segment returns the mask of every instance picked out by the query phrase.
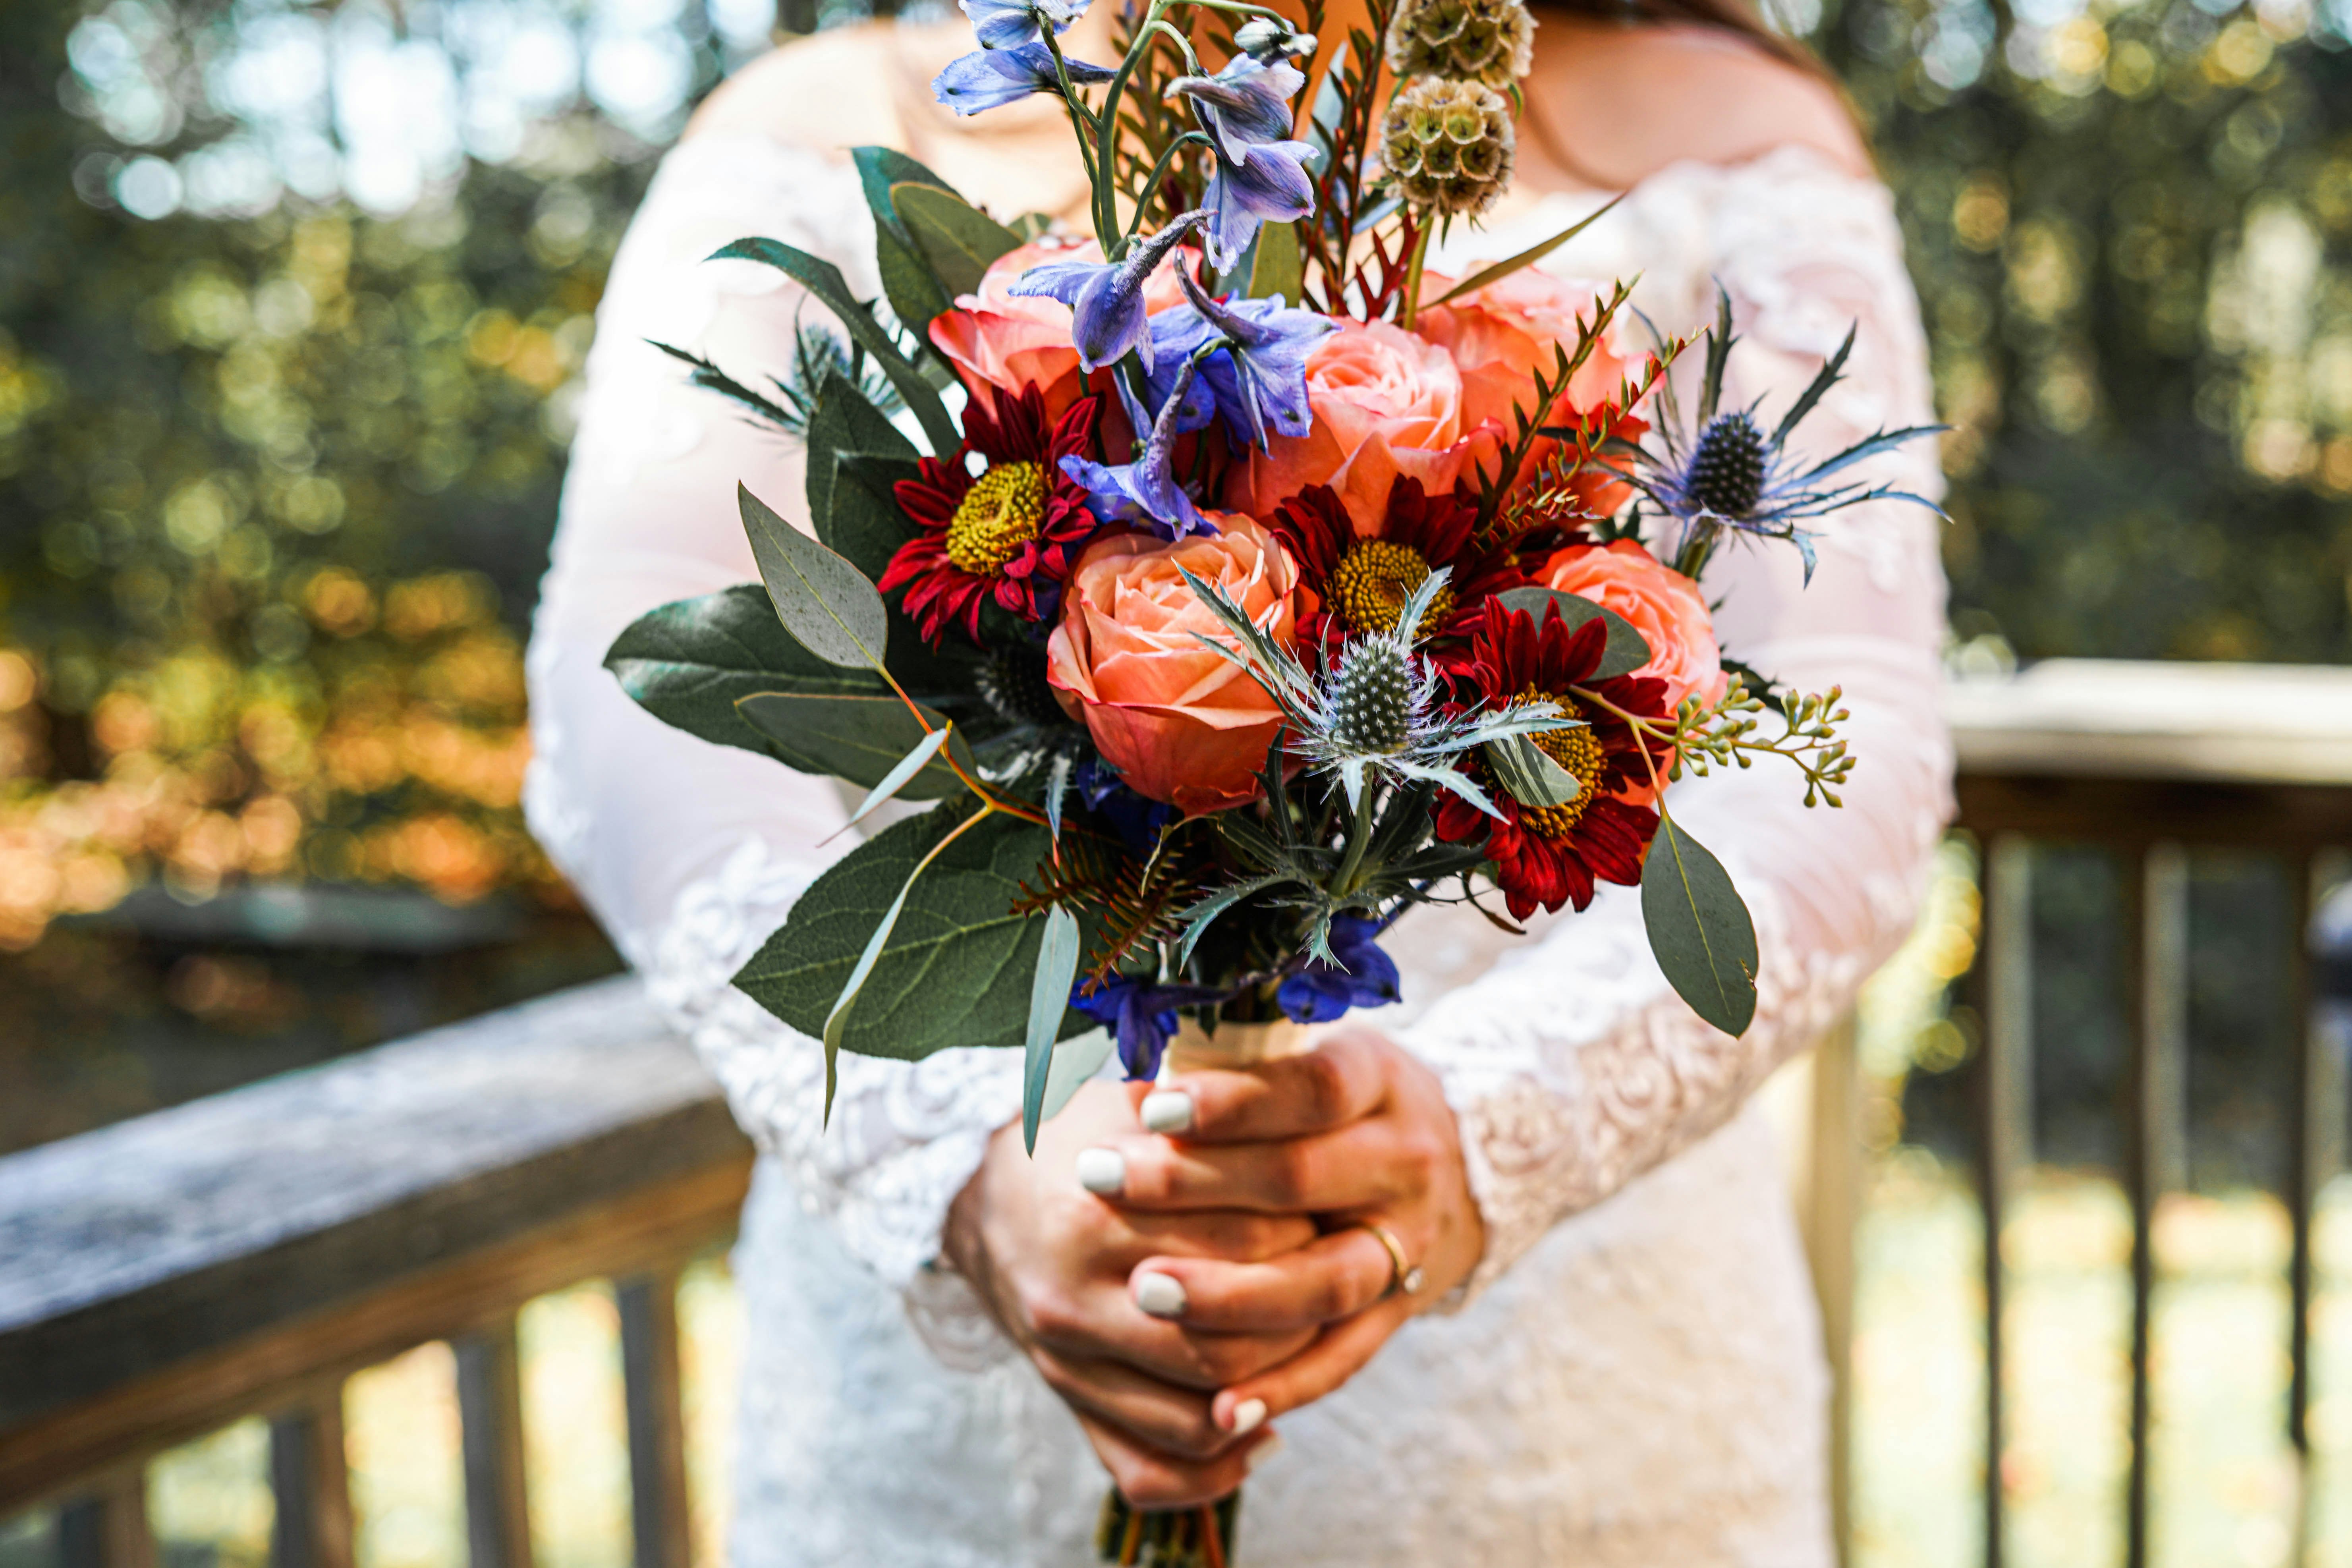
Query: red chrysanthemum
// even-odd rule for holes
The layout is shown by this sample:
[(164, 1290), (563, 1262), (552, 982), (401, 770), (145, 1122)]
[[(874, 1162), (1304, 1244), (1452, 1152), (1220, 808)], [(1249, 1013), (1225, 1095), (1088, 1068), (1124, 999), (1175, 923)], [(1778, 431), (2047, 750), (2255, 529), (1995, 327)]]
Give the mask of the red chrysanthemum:
[(1354, 635), (1392, 630), (1406, 601), (1433, 569), (1451, 568), (1451, 577), (1436, 595), (1419, 631), (1422, 637), (1466, 637), (1478, 626), (1489, 597), (1528, 582), (1511, 552), (1475, 543), (1476, 510), (1452, 494), (1428, 495), (1416, 479), (1398, 478), (1390, 490), (1384, 515), (1375, 531), (1360, 534), (1337, 492), (1328, 486), (1315, 486), (1279, 504), (1271, 526), (1300, 567), (1299, 637), (1302, 646), (1319, 647)]
[[(886, 593), (905, 589), (903, 609), (926, 638), (936, 644), (952, 624), (978, 641), (981, 607), (990, 599), (1026, 621), (1042, 621), (1055, 614), (1063, 583), (1097, 525), (1084, 489), (1063, 475), (1060, 459), (1068, 455), (1094, 458), (1100, 397), (1083, 397), (1049, 424), (1041, 391), (1032, 384), (1016, 395), (991, 386), (986, 402), (975, 395), (963, 413), (964, 441), (950, 459), (922, 458), (919, 478), (895, 484), (897, 504), (920, 531), (895, 552), (877, 586)], [(988, 462), (979, 476), (970, 472), (969, 455), (977, 452)]]
[[(1627, 676), (1594, 679), (1608, 638), (1605, 624), (1596, 616), (1572, 633), (1549, 607), (1540, 626), (1530, 615), (1490, 601), (1474, 637), (1463, 675), (1489, 707), (1528, 698), (1554, 700), (1586, 724), (1530, 738), (1583, 786), (1575, 800), (1558, 806), (1525, 806), (1501, 789), (1488, 790), (1502, 816), (1500, 822), (1447, 792), (1438, 796), (1435, 832), (1449, 842), (1475, 842), (1483, 837), (1511, 915), (1524, 921), (1538, 908), (1554, 911), (1569, 902), (1580, 910), (1591, 901), (1598, 880), (1638, 885), (1644, 856), (1657, 825), (1650, 769), (1642, 763), (1643, 738), (1610, 707), (1670, 727), (1663, 681)], [(1654, 740), (1648, 744), (1659, 777), (1668, 765), (1670, 750)]]

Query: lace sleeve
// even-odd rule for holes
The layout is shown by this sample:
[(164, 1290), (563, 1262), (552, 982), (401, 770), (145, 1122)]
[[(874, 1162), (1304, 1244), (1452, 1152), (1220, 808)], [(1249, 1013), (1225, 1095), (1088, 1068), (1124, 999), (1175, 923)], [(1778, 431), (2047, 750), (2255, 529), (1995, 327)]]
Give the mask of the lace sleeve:
[(787, 363), (799, 293), (765, 268), (701, 259), (745, 234), (769, 235), (837, 261), (861, 297), (877, 293), (866, 212), (849, 166), (762, 138), (712, 134), (687, 142), (667, 158), (619, 252), (600, 312), (561, 519), (528, 658), (535, 751), (525, 802), (534, 829), (723, 1083), (740, 1121), (793, 1173), (803, 1204), (832, 1219), (851, 1251), (900, 1287), (934, 1256), (947, 1205), (978, 1163), (988, 1133), (1019, 1112), (1018, 1053), (954, 1049), (914, 1064), (845, 1056), (831, 1130), (822, 1129), (822, 1051), (731, 988), (729, 978), (788, 911), (801, 889), (854, 839), (834, 839), (846, 814), (835, 785), (669, 728), (630, 703), (601, 661), (627, 623), (655, 606), (757, 577), (736, 519), (739, 479), (792, 517), (802, 506), (802, 456), (785, 440), (733, 416), (715, 395), (696, 391), (647, 339), (706, 351), (747, 382)]
[[(1811, 1042), (1850, 1005), (1859, 984), (1906, 932), (1949, 805), (1950, 752), (1937, 703), (1943, 592), (1934, 517), (1920, 508), (1884, 503), (1835, 514), (1822, 525), (1820, 570), (1807, 588), (1792, 550), (1734, 549), (1708, 582), (1727, 599), (1717, 626), (1727, 652), (1803, 690), (1843, 686), (1856, 768), (1842, 809), (1805, 809), (1793, 769), (1763, 763), (1675, 787), (1675, 816), (1722, 858), (1753, 911), (1760, 944), (1759, 1009), (1748, 1034), (1736, 1040), (1702, 1023), (1672, 992), (1648, 951), (1634, 889), (1608, 888), (1585, 914), (1562, 918), (1424, 1015), (1403, 1037), (1444, 1076), (1489, 1237), (1472, 1290), (1492, 1280), (1561, 1218), (1595, 1204), (1725, 1121), (1778, 1063)], [(1726, 402), (1783, 407), (1857, 322), (1851, 374), (1801, 431), (1805, 449), (1825, 455), (1879, 427), (1927, 422), (1930, 402), (1917, 313), (1885, 194), (1799, 156), (1780, 155), (1737, 170), (1676, 170), (1637, 191), (1619, 236), (1629, 271), (1646, 263), (1647, 309), (1663, 324), (1698, 324), (1712, 316), (1713, 278), (1730, 290), (1741, 333)], [(1941, 493), (1932, 441), (1885, 460), (1885, 476), (1931, 498)]]

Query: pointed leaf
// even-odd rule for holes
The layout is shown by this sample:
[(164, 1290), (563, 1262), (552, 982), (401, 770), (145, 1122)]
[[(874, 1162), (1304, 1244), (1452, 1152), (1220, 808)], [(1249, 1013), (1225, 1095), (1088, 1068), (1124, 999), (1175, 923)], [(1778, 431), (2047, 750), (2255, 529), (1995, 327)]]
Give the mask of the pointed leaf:
[[(912, 711), (894, 694), (830, 697), (794, 692), (757, 692), (741, 698), (736, 705), (743, 721), (773, 742), (777, 749), (806, 761), (792, 763), (803, 771), (830, 774), (864, 789), (878, 789), (929, 737)], [(961, 794), (966, 786), (935, 748), (893, 792), (908, 799), (935, 799)], [(943, 745), (968, 773), (976, 770), (961, 733), (927, 707), (922, 711), (933, 732), (949, 735)]]
[(1559, 806), (1573, 803), (1582, 792), (1583, 785), (1536, 743), (1524, 735), (1508, 734), (1488, 742), (1484, 749), (1486, 757), (1505, 789), (1522, 805), (1536, 807)]
[(1059, 1114), (1080, 1087), (1095, 1077), (1115, 1049), (1115, 1041), (1109, 1031), (1098, 1026), (1060, 1042), (1053, 1052), (1040, 1121), (1050, 1120)]
[(918, 773), (922, 770), (949, 741), (953, 731), (950, 725), (942, 723), (929, 732), (882, 780), (877, 783), (846, 820), (845, 826), (856, 826), (879, 805), (900, 794)]
[(1770, 437), (1769, 446), (1776, 451), (1782, 447), (1790, 435), (1839, 379), (1853, 347), (1858, 325), (1852, 326), (1839, 348), (1823, 364), (1817, 375), (1788, 410)]
[(1424, 302), (1420, 308), (1429, 310), (1499, 280), (1539, 260), (1570, 241), (1613, 208), (1624, 197), (1621, 195), (1564, 230), (1508, 258), (1484, 268), (1459, 282), (1436, 300)]
[(1268, 222), (1262, 226), (1255, 245), (1246, 293), (1251, 298), (1268, 299), (1278, 296), (1295, 306), (1300, 300), (1303, 289), (1303, 261), (1295, 223)]
[(1733, 313), (1727, 291), (1717, 280), (1718, 311), (1717, 323), (1708, 334), (1701, 389), (1701, 397), (1696, 429), (1703, 430), (1716, 416), (1719, 404), (1723, 378), (1730, 352), (1737, 341), (1733, 329)]
[(910, 871), (907, 881), (875, 927), (825, 1020), (821, 1037), (825, 1067), (825, 1087), (823, 1120), (827, 1125), (837, 1086), (837, 1057), (851, 1009), (895, 930), (908, 898), (925, 867), (919, 864)]
[(1020, 236), (950, 193), (931, 184), (903, 183), (891, 186), (891, 200), (915, 247), (929, 265), (943, 289), (952, 297), (977, 292), (989, 264), (1023, 244)]
[(1506, 607), (1540, 618), (1547, 605), (1556, 606), (1562, 623), (1572, 632), (1597, 616), (1608, 625), (1607, 640), (1601, 661), (1593, 673), (1596, 679), (1609, 679), (1636, 670), (1650, 663), (1652, 652), (1639, 632), (1614, 611), (1580, 595), (1538, 587), (1525, 587), (1507, 591), (1497, 597)]
[(854, 297), (838, 268), (831, 263), (774, 240), (754, 237), (737, 240), (714, 253), (712, 259), (748, 259), (775, 268), (793, 279), (835, 314), (856, 345), (873, 358), (917, 418), (937, 455), (951, 454), (960, 443), (961, 437), (931, 384), (903, 355), (867, 307)]
[(921, 163), (893, 149), (877, 145), (861, 145), (850, 149), (866, 200), (878, 221), (893, 228), (903, 237), (907, 231), (893, 201), (893, 186), (904, 184), (924, 184), (952, 195), (959, 195), (950, 184)]
[(1653, 952), (1675, 990), (1705, 1021), (1735, 1037), (1743, 1033), (1754, 1017), (1759, 947), (1751, 917), (1719, 860), (1674, 822), (1662, 816), (1643, 868), (1640, 890), (1643, 918)]
[(809, 651), (830, 663), (846, 668), (882, 668), (887, 645), (887, 621), (883, 601), (872, 583), (824, 544), (796, 529), (740, 484), (738, 503), (756, 562), (777, 615), (787, 630)]
[(1025, 1045), (1024, 1102), (1024, 1133), (1025, 1148), (1033, 1156), (1046, 1095), (1056, 1035), (1067, 1007), (1080, 954), (1080, 931), (1077, 921), (1066, 909), (1057, 906), (1048, 911), (1033, 978)]
[(1217, 917), (1245, 898), (1266, 888), (1302, 879), (1288, 871), (1276, 871), (1255, 876), (1223, 888), (1188, 907), (1179, 918), (1187, 927), (1178, 952), (1177, 964), (1180, 969), (1188, 962), (1198, 942)]
[(877, 268), (891, 309), (902, 323), (919, 330), (952, 305), (952, 299), (915, 244), (891, 199), (894, 184), (915, 183), (954, 194), (947, 183), (919, 163), (887, 147), (861, 146), (851, 149), (865, 196), (875, 218)]
[(665, 605), (636, 620), (615, 640), (604, 661), (629, 697), (658, 719), (707, 741), (769, 754), (803, 772), (824, 773), (831, 769), (751, 728), (737, 710), (737, 701), (758, 691), (784, 691), (811, 696), (886, 696), (888, 687), (871, 671), (844, 668), (814, 657), (784, 629), (761, 585), (743, 584), (713, 594)]

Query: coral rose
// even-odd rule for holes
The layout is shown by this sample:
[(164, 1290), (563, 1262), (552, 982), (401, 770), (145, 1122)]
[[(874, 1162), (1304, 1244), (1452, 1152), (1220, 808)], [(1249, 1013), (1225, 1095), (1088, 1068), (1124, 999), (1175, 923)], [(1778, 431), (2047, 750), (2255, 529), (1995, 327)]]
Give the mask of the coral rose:
[(1065, 708), (1085, 722), (1102, 754), (1137, 793), (1194, 815), (1245, 804), (1261, 791), (1258, 775), (1282, 721), (1274, 701), (1251, 677), (1197, 641), (1195, 633), (1234, 641), (1185, 582), (1180, 568), (1218, 586), (1272, 637), (1287, 646), (1295, 637), (1291, 599), (1297, 570), (1272, 534), (1246, 517), (1208, 513), (1221, 531), (1169, 542), (1144, 532), (1108, 536), (1089, 546), (1068, 580), (1060, 621), (1047, 644), (1048, 677)]
[(1605, 546), (1574, 545), (1555, 552), (1537, 578), (1540, 585), (1591, 600), (1620, 615), (1639, 632), (1652, 651), (1652, 660), (1633, 674), (1662, 680), (1667, 689), (1664, 706), (1669, 712), (1691, 694), (1710, 704), (1721, 697), (1727, 685), (1709, 612), (1694, 581), (1658, 562), (1635, 541), (1621, 540)]
[[(1009, 288), (1031, 267), (1048, 261), (1101, 262), (1101, 248), (1092, 239), (1076, 244), (1051, 237), (1019, 247), (988, 267), (977, 293), (964, 296), (929, 325), (929, 340), (952, 363), (973, 394), (991, 384), (1016, 394), (1033, 384), (1044, 392), (1048, 419), (1056, 418), (1089, 389), (1073, 340), (1073, 312), (1068, 306), (1051, 299), (1014, 297)], [(1162, 268), (1145, 285), (1146, 311), (1155, 313), (1182, 302), (1181, 288), (1171, 268)], [(1095, 390), (1110, 391), (1107, 372)]]
[(1462, 376), (1444, 349), (1386, 322), (1349, 323), (1317, 345), (1307, 358), (1307, 391), (1315, 425), (1306, 437), (1272, 438), (1268, 451), (1253, 450), (1228, 472), (1226, 504), (1255, 515), (1270, 516), (1280, 502), (1315, 485), (1331, 486), (1360, 531), (1370, 533), (1383, 518), (1391, 487), (1400, 476), (1413, 478), (1432, 495), (1446, 495), (1484, 459), (1491, 464), (1500, 448), (1500, 427), (1464, 418)]

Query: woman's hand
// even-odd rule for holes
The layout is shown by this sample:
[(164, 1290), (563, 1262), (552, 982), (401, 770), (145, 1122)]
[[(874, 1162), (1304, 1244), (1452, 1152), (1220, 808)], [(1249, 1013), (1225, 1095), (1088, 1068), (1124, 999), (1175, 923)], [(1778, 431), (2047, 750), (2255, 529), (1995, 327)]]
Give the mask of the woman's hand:
[[(1088, 1166), (1116, 1176), (1118, 1207), (1136, 1224), (1208, 1210), (1316, 1215), (1325, 1234), (1306, 1247), (1244, 1260), (1171, 1248), (1139, 1261), (1129, 1284), (1134, 1299), (1191, 1329), (1261, 1337), (1265, 1343), (1313, 1330), (1315, 1342), (1294, 1358), (1226, 1382), (1211, 1407), (1219, 1429), (1244, 1430), (1329, 1394), (1362, 1367), (1407, 1318), (1436, 1302), (1467, 1277), (1484, 1252), (1484, 1225), (1469, 1191), (1455, 1119), (1434, 1074), (1411, 1055), (1371, 1030), (1349, 1029), (1328, 1036), (1315, 1051), (1245, 1070), (1186, 1072), (1164, 1084), (1142, 1104), (1143, 1121), (1169, 1136), (1133, 1133), (1086, 1156)], [(1423, 1275), (1415, 1292), (1394, 1290), (1400, 1273), (1385, 1243), (1357, 1221), (1384, 1227)]]
[(1316, 1326), (1303, 1322), (1270, 1331), (1230, 1331), (1173, 1321), (1142, 1311), (1129, 1294), (1129, 1279), (1145, 1258), (1223, 1259), (1230, 1267), (1257, 1263), (1316, 1240), (1316, 1226), (1303, 1215), (1194, 1207), (1181, 1212), (1121, 1211), (1081, 1184), (1077, 1156), (1092, 1147), (1147, 1137), (1136, 1110), (1149, 1085), (1087, 1084), (1041, 1131), (1033, 1160), (1015, 1124), (998, 1131), (979, 1170), (951, 1206), (944, 1240), (950, 1260), (976, 1288), (999, 1324), (1072, 1409), (1124, 1495), (1139, 1508), (1176, 1508), (1208, 1502), (1234, 1491), (1271, 1432), (1256, 1435), (1262, 1421), (1214, 1420), (1211, 1395), (1218, 1389), (1258, 1375), (1297, 1353), (1316, 1338)]

